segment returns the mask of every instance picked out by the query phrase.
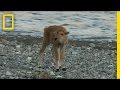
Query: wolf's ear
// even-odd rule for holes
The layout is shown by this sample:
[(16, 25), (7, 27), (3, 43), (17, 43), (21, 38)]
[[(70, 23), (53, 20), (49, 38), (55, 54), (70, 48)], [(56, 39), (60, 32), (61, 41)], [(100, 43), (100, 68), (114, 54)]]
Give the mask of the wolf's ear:
[(70, 33), (68, 32), (65, 33), (66, 35)]

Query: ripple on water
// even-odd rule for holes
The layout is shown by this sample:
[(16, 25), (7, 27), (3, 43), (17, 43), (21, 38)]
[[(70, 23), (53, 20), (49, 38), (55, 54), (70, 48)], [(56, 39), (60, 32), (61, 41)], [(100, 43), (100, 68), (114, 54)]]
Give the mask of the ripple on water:
[[(99, 39), (114, 39), (116, 36), (116, 23), (115, 25), (116, 19), (116, 12), (112, 11), (114, 12), (107, 11), (109, 12), (97, 12), (93, 11), (77, 12), (62, 12), (56, 11), (52, 12), (48, 11), (24, 11), (26, 12), (21, 11), (19, 12), (14, 12), (15, 14), (15, 32), (9, 33), (11, 32), (5, 32), (6, 34), (15, 35), (22, 33), (20, 34), (23, 35), (29, 35), (38, 36), (42, 36), (44, 27), (46, 27), (50, 25), (54, 25), (69, 24), (65, 26), (70, 33), (70, 35), (72, 38), (76, 38), (76, 37), (80, 39), (83, 38), (81, 35), (87, 38), (95, 36), (94, 37), (94, 38)], [(1, 29), (0, 32), (0, 34), (2, 34), (4, 33)], [(1, 15), (3, 13), (1, 12), (0, 12)], [(113, 32), (114, 34), (114, 35), (112, 34)], [(73, 36), (75, 37), (72, 37)], [(98, 38), (99, 37), (101, 38)]]

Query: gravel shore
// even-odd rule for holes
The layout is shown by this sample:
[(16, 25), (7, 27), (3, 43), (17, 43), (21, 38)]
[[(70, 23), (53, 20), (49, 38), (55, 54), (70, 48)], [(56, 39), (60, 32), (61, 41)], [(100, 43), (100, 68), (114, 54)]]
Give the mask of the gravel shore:
[(115, 79), (116, 77), (116, 41), (100, 41), (94, 40), (96, 41), (82, 40), (69, 40), (69, 44), (66, 46), (65, 59), (65, 63), (66, 71), (61, 70), (57, 72), (55, 70), (51, 63), (52, 56), (51, 51), (51, 46), (47, 47), (45, 51), (45, 63), (44, 68), (38, 68), (39, 55), (38, 53), (42, 44), (42, 38), (36, 37), (32, 37), (28, 35), (24, 36), (21, 35), (17, 36), (13, 36), (1, 35), (0, 38), (0, 79), (60, 79), (58, 78), (65, 79)]

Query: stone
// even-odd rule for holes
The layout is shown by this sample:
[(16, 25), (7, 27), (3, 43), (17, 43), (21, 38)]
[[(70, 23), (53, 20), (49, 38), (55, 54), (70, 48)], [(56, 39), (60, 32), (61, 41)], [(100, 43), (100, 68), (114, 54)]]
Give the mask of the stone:
[(72, 54), (75, 55), (78, 53), (74, 51), (73, 50)]
[(56, 78), (62, 78), (62, 76), (58, 75), (57, 74)]
[(15, 77), (11, 76), (10, 75), (10, 79), (15, 79)]
[(6, 75), (12, 75), (12, 74), (9, 70), (8, 72), (7, 70)]
[(3, 62), (4, 66), (6, 63), (7, 62)]
[(4, 45), (2, 44), (0, 44), (0, 47), (4, 47)]
[(17, 54), (20, 54), (19, 50), (18, 52), (14, 52)]
[(101, 76), (101, 79), (106, 79), (106, 77), (105, 76)]
[(28, 57), (27, 60), (30, 60), (28, 61), (32, 60), (32, 57)]
[(92, 47), (95, 47), (95, 44), (94, 43), (90, 43), (91, 48)]
[(19, 49), (20, 47), (20, 45), (18, 45), (15, 47)]
[(91, 50), (91, 47), (87, 47), (87, 50)]
[(5, 78), (7, 76), (3, 75), (2, 74), (1, 78)]
[(56, 74), (52, 71), (50, 71), (50, 75), (54, 76)]
[(33, 73), (29, 71), (30, 72), (26, 72), (29, 74)]
[(33, 67), (28, 67), (31, 69), (33, 69)]

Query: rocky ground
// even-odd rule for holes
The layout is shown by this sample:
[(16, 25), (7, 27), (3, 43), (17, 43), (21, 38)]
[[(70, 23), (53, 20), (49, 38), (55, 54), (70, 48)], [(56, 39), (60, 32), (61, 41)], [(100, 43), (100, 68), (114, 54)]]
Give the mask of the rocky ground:
[(83, 41), (75, 40), (69, 40), (69, 43), (66, 48), (65, 57), (65, 61), (66, 71), (61, 70), (57, 72), (55, 70), (51, 63), (51, 58), (52, 60), (51, 53), (51, 46), (48, 47), (45, 51), (45, 63), (44, 68), (38, 68), (38, 64), (39, 58), (38, 59), (39, 54), (38, 53), (40, 49), (42, 42), (42, 38), (33, 37), (29, 36), (7, 36), (1, 35), (0, 38), (0, 79), (59, 79), (57, 78), (66, 79), (115, 79), (116, 77), (116, 42), (114, 41), (89, 41), (81, 40)]

